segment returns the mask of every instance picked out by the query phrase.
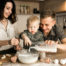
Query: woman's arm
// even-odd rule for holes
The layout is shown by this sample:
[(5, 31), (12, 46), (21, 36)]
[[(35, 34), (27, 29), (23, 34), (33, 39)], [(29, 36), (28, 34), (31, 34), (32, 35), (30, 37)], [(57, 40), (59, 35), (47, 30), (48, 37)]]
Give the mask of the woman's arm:
[(11, 45), (15, 45), (15, 46), (19, 44), (19, 39), (13, 38), (10, 40), (0, 40), (0, 46)]
[(0, 46), (9, 45), (11, 44), (11, 40), (0, 40)]

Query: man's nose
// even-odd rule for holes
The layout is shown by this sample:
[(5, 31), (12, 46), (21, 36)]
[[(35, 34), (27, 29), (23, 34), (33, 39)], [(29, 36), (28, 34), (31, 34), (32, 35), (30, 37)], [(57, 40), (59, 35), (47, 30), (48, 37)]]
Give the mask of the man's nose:
[(46, 29), (46, 27), (47, 26), (43, 25), (43, 29)]

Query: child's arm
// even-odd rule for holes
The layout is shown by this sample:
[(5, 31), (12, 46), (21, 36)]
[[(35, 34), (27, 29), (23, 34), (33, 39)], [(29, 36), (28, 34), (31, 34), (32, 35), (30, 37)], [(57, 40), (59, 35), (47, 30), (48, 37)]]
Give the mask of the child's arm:
[(22, 37), (24, 41), (24, 44), (27, 45), (27, 46), (32, 44), (30, 39), (24, 34), (23, 33)]
[(26, 30), (20, 34), (21, 39), (23, 39), (25, 45), (27, 45), (27, 46), (32, 44), (30, 39), (29, 38), (27, 34), (27, 30)]

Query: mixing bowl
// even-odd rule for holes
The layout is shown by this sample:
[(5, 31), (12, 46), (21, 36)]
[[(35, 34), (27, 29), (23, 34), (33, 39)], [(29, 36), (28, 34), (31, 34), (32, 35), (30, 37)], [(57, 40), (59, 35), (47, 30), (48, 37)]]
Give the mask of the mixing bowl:
[(18, 52), (17, 56), (18, 54), (18, 59), (20, 62), (29, 64), (30, 63), (35, 63), (37, 61), (39, 56), (38, 53), (33, 53), (25, 51), (21, 50), (23, 51)]

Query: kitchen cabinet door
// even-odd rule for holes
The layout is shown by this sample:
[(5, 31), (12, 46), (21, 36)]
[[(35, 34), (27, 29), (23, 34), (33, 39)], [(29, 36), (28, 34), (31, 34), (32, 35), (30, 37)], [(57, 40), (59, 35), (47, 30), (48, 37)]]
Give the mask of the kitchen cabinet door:
[(64, 28), (66, 28), (66, 16), (64, 16)]
[(64, 24), (64, 17), (62, 16), (57, 16), (56, 19), (56, 21), (59, 27), (62, 28), (63, 28)]

